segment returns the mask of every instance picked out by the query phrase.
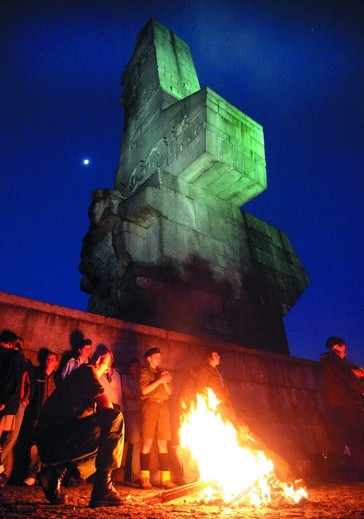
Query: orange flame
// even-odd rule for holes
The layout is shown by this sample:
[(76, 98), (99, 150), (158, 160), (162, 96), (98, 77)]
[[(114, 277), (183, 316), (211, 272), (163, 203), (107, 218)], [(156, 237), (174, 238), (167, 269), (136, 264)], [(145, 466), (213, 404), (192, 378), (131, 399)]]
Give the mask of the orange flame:
[[(218, 498), (229, 504), (240, 505), (244, 504), (259, 507), (264, 506), (271, 502), (272, 489), (277, 487), (279, 483), (274, 473), (274, 463), (266, 457), (263, 451), (244, 448), (239, 445), (237, 429), (229, 422), (224, 420), (218, 410), (219, 402), (211, 388), (207, 388), (207, 399), (198, 393), (196, 405), (184, 416), (180, 431), (181, 446), (189, 451), (193, 460), (197, 462), (201, 481), (214, 481), (214, 488), (208, 487), (201, 498), (205, 503), (217, 498), (218, 489)], [(296, 490), (288, 484), (282, 483), (280, 487), (281, 493), (288, 501), (296, 503), (308, 495), (303, 488)]]

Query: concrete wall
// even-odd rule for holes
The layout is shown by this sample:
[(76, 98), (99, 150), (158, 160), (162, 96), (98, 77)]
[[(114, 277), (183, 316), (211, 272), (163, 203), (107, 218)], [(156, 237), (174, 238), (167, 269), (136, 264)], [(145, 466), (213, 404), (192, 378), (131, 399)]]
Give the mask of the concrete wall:
[(269, 447), (274, 449), (291, 462), (298, 463), (324, 452), (341, 452), (344, 444), (341, 430), (328, 406), (319, 362), (249, 349), (225, 343), (209, 341), (196, 337), (131, 323), (0, 292), (0, 315), (1, 329), (10, 328), (25, 339), (26, 355), (36, 362), (36, 353), (43, 345), (59, 353), (70, 348), (71, 334), (80, 333), (92, 339), (94, 348), (100, 341), (110, 346), (114, 351), (117, 364), (123, 372), (125, 362), (135, 356), (142, 358), (146, 349), (152, 345), (160, 347), (163, 354), (163, 366), (174, 373), (175, 396), (178, 392), (178, 385), (188, 369), (200, 363), (201, 353), (213, 344), (222, 356), (221, 371), (229, 385), (237, 412), (245, 416), (251, 428), (262, 437)]

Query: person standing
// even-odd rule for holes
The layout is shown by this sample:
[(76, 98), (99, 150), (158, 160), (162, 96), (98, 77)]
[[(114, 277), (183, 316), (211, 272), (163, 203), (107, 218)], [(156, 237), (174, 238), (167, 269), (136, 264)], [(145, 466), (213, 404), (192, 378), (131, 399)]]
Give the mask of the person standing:
[(140, 483), (140, 470), (141, 434), (141, 398), (138, 381), (141, 369), (140, 363), (138, 358), (132, 358), (127, 365), (127, 374), (122, 376), (122, 382), (124, 402), (125, 430), (125, 434), (127, 445), (126, 468), (126, 472), (130, 473), (130, 481), (135, 484)]
[(22, 427), (24, 416), (34, 390), (35, 383), (34, 380), (34, 369), (31, 361), (24, 356), (24, 338), (18, 337), (14, 344), (14, 349), (20, 353), (22, 358), (22, 374), (20, 394), (20, 403), (15, 418), (14, 429), (5, 433), (5, 437), (2, 443), (2, 460), (8, 480), (11, 480), (14, 475), (13, 472), (14, 466), (16, 468), (21, 457), (19, 450), (18, 438)]
[(223, 377), (218, 368), (221, 358), (219, 352), (213, 349), (207, 349), (204, 354), (204, 364), (197, 370), (195, 382), (197, 392), (203, 395), (206, 393), (206, 388), (211, 388), (219, 401), (218, 409), (223, 419), (230, 421), (237, 431), (239, 440), (241, 444), (253, 449), (262, 450), (274, 463), (276, 475), (283, 481), (295, 481), (296, 479), (289, 464), (276, 452), (269, 448), (259, 435), (252, 431), (247, 423), (245, 416), (241, 412), (238, 420), (229, 390)]
[(38, 351), (38, 360), (39, 366), (34, 369), (35, 375), (35, 389), (34, 394), (28, 409), (29, 415), (31, 435), (30, 458), (30, 462), (27, 475), (23, 482), (27, 486), (32, 486), (36, 483), (37, 475), (41, 467), (38, 450), (34, 440), (35, 429), (42, 408), (51, 394), (56, 388), (57, 383), (56, 378), (56, 373), (58, 362), (58, 355), (47, 348), (43, 347)]
[[(112, 360), (109, 368), (100, 378), (100, 382), (104, 388), (107, 396), (112, 403), (114, 408), (122, 413), (124, 417), (123, 398), (123, 392), (121, 380), (121, 377), (118, 370), (114, 366), (114, 357), (112, 353)], [(121, 468), (113, 471), (112, 479), (113, 483), (123, 480), (124, 472)], [(97, 346), (95, 350), (96, 355), (100, 350), (103, 351), (106, 346), (102, 343)], [(125, 447), (124, 450), (125, 453)]]
[[(100, 381), (103, 386), (108, 397), (112, 401), (113, 407), (119, 411), (123, 412), (123, 392), (121, 380), (121, 377), (117, 369), (113, 367), (113, 360), (112, 363), (107, 371), (100, 377)], [(95, 353), (96, 353), (106, 347), (102, 344), (101, 344), (96, 348)]]
[(38, 478), (47, 500), (52, 504), (63, 504), (67, 497), (61, 493), (61, 483), (70, 467), (83, 464), (83, 477), (87, 478), (96, 471), (89, 506), (93, 508), (104, 506), (121, 506), (122, 498), (112, 483), (112, 471), (120, 467), (123, 452), (124, 432), (124, 422), (122, 413), (114, 409), (99, 379), (109, 368), (112, 361), (111, 351), (105, 346), (102, 350), (100, 347), (91, 358), (89, 364), (84, 364), (67, 376), (47, 400), (41, 411), (36, 430), (36, 441), (41, 461), (45, 466)]
[(320, 358), (329, 399), (331, 406), (335, 408), (341, 418), (345, 428), (346, 438), (346, 442), (349, 447), (354, 466), (358, 473), (361, 480), (364, 481), (364, 369), (354, 364), (346, 358), (347, 352), (347, 346), (345, 340), (334, 336), (327, 339), (325, 346), (330, 351), (321, 355)]
[(61, 371), (61, 378), (64, 379), (68, 375), (75, 369), (79, 367), (79, 366), (88, 362), (92, 351), (92, 345), (91, 347), (92, 341), (89, 339), (83, 339), (80, 343), (76, 353), (75, 357), (71, 357), (64, 366)]
[(175, 484), (171, 480), (170, 463), (167, 443), (171, 438), (171, 425), (168, 404), (168, 400), (172, 392), (172, 377), (169, 372), (160, 368), (162, 358), (160, 348), (152, 347), (146, 351), (144, 357), (147, 363), (146, 367), (141, 369), (139, 380), (139, 386), (142, 397), (142, 421), (141, 425), (142, 439), (141, 453), (140, 457), (141, 469), (140, 477), (141, 481), (141, 488), (146, 489), (151, 488), (149, 466), (151, 449), (154, 437), (156, 437), (159, 455), (159, 462), (161, 474), (161, 487), (167, 489), (174, 488)]
[(223, 418), (227, 419), (235, 425), (236, 419), (236, 414), (232, 402), (231, 396), (224, 379), (218, 368), (220, 361), (220, 354), (215, 350), (209, 349), (204, 352), (204, 364), (197, 370), (195, 380), (196, 388), (197, 392), (205, 392), (207, 388), (211, 388), (220, 402), (219, 409)]
[[(24, 375), (27, 370), (26, 362), (22, 354), (16, 348), (18, 337), (12, 330), (4, 330), (0, 335), (0, 486), (4, 486), (7, 482), (10, 473), (6, 474), (5, 471), (6, 464), (3, 464), (4, 458), (8, 459), (10, 442), (9, 437), (13, 432), (17, 434), (19, 432), (20, 426), (17, 420), (18, 413), (21, 401), (23, 395), (25, 399), (24, 387), (25, 379)], [(23, 416), (23, 408), (21, 411), (21, 420)], [(4, 453), (1, 452), (4, 445)], [(7, 453), (5, 450), (7, 444)], [(12, 449), (14, 443), (12, 442)]]

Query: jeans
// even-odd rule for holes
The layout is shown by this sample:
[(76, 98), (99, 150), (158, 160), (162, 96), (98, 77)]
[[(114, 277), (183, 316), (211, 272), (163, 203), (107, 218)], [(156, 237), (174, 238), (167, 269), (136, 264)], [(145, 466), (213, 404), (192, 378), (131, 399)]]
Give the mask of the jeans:
[(20, 404), (19, 408), (15, 416), (15, 429), (6, 433), (5, 439), (2, 443), (2, 462), (5, 468), (5, 471), (7, 478), (10, 478), (13, 470), (14, 462), (14, 451), (21, 427), (23, 420), (25, 409), (24, 405)]
[[(97, 470), (113, 470), (121, 466), (124, 440), (124, 421), (122, 413), (114, 409), (105, 409), (82, 419), (74, 419), (62, 424), (56, 424), (48, 427), (37, 440), (38, 450), (42, 464), (48, 465), (56, 465), (74, 462), (81, 466), (86, 464), (89, 468), (83, 477), (87, 477)], [(93, 459), (95, 463), (90, 463)]]

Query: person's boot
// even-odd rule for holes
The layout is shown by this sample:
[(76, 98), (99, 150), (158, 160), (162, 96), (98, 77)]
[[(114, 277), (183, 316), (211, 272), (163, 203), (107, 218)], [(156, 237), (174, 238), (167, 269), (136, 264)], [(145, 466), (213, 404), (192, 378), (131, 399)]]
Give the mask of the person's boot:
[(5, 469), (1, 461), (1, 449), (0, 451), (0, 487), (1, 487), (5, 486), (7, 482), (7, 478), (5, 473)]
[(7, 478), (5, 472), (1, 472), (3, 473), (0, 473), (0, 487), (2, 487), (6, 485), (7, 483)]
[(171, 475), (170, 471), (166, 471), (164, 470), (162, 471), (161, 472), (161, 487), (164, 489), (172, 489), (176, 487), (176, 486), (171, 480)]
[(148, 489), (152, 488), (152, 486), (150, 482), (150, 471), (148, 470), (141, 470), (140, 477), (140, 488), (143, 489)]
[(38, 475), (38, 481), (44, 492), (46, 499), (52, 504), (63, 504), (67, 502), (67, 495), (61, 492), (61, 484), (64, 477), (67, 471), (67, 465), (56, 465), (54, 466), (48, 466), (43, 469)]
[(94, 508), (104, 506), (120, 506), (123, 502), (122, 498), (119, 493), (115, 488), (112, 483), (112, 471), (108, 470), (98, 470), (96, 473), (92, 491), (91, 498), (89, 503), (89, 507)]

